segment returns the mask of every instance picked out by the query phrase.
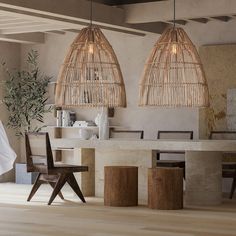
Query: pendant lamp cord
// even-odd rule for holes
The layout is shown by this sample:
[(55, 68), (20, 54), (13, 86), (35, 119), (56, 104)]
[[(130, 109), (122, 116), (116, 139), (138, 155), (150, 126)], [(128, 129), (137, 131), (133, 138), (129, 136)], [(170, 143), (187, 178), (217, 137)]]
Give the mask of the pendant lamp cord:
[(174, 28), (175, 28), (176, 14), (176, 5), (175, 0), (174, 1), (174, 15), (173, 18), (174, 16), (173, 22), (174, 20)]
[(92, 20), (93, 10), (92, 6), (93, 8), (93, 2), (94, 1), (90, 0), (90, 26), (92, 26)]

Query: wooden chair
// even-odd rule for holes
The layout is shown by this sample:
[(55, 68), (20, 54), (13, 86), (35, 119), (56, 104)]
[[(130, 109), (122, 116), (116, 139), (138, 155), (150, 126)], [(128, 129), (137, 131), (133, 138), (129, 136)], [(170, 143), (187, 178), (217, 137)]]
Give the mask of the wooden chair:
[(143, 139), (144, 137), (144, 131), (142, 130), (119, 130), (111, 129), (110, 132), (110, 138), (132, 138)]
[[(183, 160), (161, 160), (161, 154), (167, 154), (171, 155), (180, 154), (185, 154), (185, 152), (181, 151), (161, 151), (161, 150), (157, 152), (157, 167), (176, 167), (183, 168), (184, 170), (184, 178), (185, 176), (185, 161)], [(158, 131), (157, 135), (157, 139), (193, 139), (193, 131)]]
[(30, 201), (42, 183), (48, 183), (52, 186), (53, 190), (48, 205), (50, 205), (58, 194), (63, 200), (64, 198), (60, 191), (66, 182), (68, 183), (81, 200), (85, 203), (84, 197), (77, 182), (73, 173), (76, 172), (81, 172), (88, 171), (88, 166), (78, 166), (63, 164), (58, 164), (54, 163), (53, 158), (49, 137), (48, 133), (26, 133), (25, 136), (26, 153), (27, 167), (27, 172), (37, 172), (39, 173), (30, 193), (27, 201)]
[[(232, 199), (236, 188), (236, 153), (223, 153), (222, 172), (222, 177), (225, 178), (231, 178), (233, 179), (229, 198)], [(236, 131), (212, 131), (210, 134), (209, 139), (220, 140), (226, 140), (224, 139), (231, 140), (235, 140), (236, 138)]]

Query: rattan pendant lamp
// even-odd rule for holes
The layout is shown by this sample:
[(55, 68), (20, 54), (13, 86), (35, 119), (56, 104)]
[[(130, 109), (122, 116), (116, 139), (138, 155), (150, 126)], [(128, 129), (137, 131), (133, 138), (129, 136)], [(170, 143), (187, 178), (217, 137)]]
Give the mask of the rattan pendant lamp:
[(92, 0), (91, 0), (90, 10), (91, 8), (90, 19), (90, 25), (82, 30), (71, 45), (63, 64), (57, 81), (55, 97), (55, 101), (56, 105), (64, 108), (75, 107), (107, 107), (111, 108), (116, 107), (126, 107), (126, 96), (124, 83), (119, 63), (112, 47), (100, 29), (92, 24)]
[(186, 33), (182, 28), (176, 27), (175, 22), (175, 0), (174, 1), (174, 23), (172, 28), (166, 29), (156, 43), (146, 63), (140, 84), (139, 97), (139, 106), (180, 107), (207, 107), (209, 104), (209, 95), (207, 83), (201, 61), (197, 51), (194, 45)]

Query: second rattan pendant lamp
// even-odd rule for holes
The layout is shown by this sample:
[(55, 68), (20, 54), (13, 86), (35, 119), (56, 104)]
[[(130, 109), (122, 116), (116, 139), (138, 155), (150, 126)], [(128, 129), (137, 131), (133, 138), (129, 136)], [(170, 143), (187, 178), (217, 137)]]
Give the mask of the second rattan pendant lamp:
[(183, 29), (175, 26), (175, 0), (174, 1), (174, 26), (165, 30), (155, 45), (145, 65), (143, 76), (140, 83), (139, 98), (139, 105), (142, 106), (178, 107), (205, 107), (209, 106), (209, 95), (207, 83), (205, 75), (201, 61), (197, 51), (187, 34)]
[(119, 63), (112, 47), (100, 29), (92, 24), (92, 0), (90, 2), (90, 25), (82, 30), (71, 45), (63, 64), (61, 70), (57, 83), (55, 97), (55, 101), (56, 105), (64, 108), (71, 107), (107, 107), (111, 108), (116, 107), (126, 107), (126, 96), (124, 83)]

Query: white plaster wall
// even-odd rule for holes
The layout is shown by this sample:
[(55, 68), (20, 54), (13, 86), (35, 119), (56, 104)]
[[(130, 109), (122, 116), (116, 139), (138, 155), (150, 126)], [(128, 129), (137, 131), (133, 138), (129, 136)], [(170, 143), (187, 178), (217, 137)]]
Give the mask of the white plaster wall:
[[(20, 46), (19, 44), (3, 42), (0, 42), (0, 62), (6, 62), (7, 66), (9, 69), (11, 71), (15, 69), (20, 68)], [(17, 154), (19, 161), (20, 153), (20, 141), (15, 135), (14, 131), (11, 129), (6, 128), (6, 126), (8, 118), (8, 112), (6, 108), (3, 104), (0, 104), (0, 120), (2, 121), (9, 139), (10, 144)], [(6, 80), (6, 75), (4, 71), (2, 66), (0, 66), (0, 99), (2, 99), (4, 95), (3, 94), (3, 85), (5, 78)], [(14, 170), (12, 170), (7, 173), (0, 176), (0, 182), (3, 182), (14, 181)]]

